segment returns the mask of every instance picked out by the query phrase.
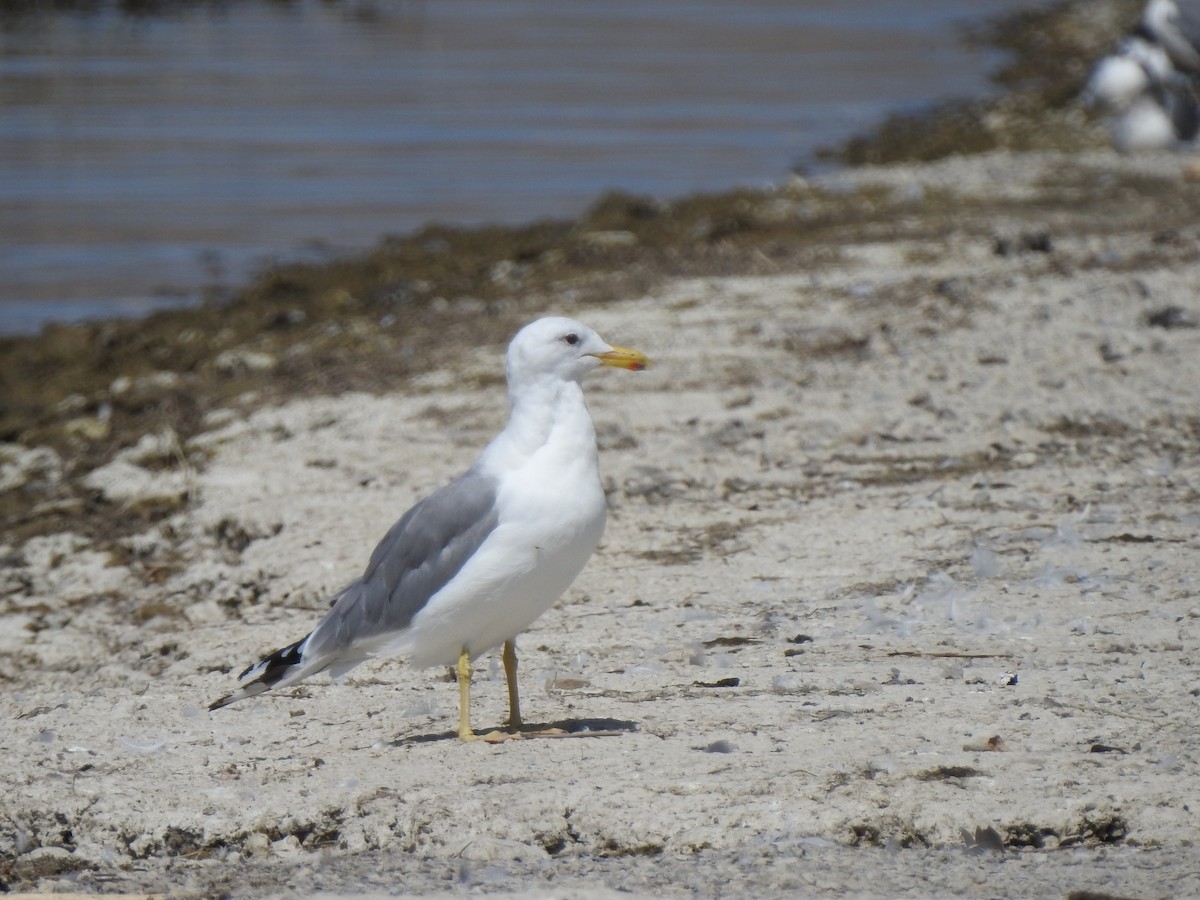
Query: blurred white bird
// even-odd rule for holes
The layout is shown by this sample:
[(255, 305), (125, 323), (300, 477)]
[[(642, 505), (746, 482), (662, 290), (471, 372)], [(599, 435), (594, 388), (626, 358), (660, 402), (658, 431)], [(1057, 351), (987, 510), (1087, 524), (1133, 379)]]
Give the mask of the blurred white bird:
[(1108, 111), (1119, 111), (1125, 109), (1155, 85), (1165, 83), (1178, 76), (1166, 52), (1160, 45), (1137, 35), (1131, 35), (1120, 42), (1113, 53), (1099, 61), (1093, 69), (1083, 95), (1086, 104)]
[[(1138, 30), (1121, 41), (1113, 53), (1100, 61), (1094, 68), (1081, 98), (1086, 105), (1112, 117), (1110, 132), (1113, 145), (1119, 152), (1126, 153), (1148, 150), (1181, 149), (1190, 145), (1200, 130), (1200, 112), (1191, 78), (1176, 69), (1166, 48), (1142, 25)], [(1161, 0), (1150, 0), (1152, 5)]]

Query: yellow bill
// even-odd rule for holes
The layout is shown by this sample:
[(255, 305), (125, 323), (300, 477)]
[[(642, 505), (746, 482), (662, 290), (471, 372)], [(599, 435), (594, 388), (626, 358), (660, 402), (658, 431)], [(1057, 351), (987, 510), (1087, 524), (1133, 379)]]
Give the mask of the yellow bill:
[(608, 352), (593, 354), (606, 366), (622, 368), (632, 371), (640, 371), (651, 365), (649, 360), (641, 351), (619, 347), (613, 347)]

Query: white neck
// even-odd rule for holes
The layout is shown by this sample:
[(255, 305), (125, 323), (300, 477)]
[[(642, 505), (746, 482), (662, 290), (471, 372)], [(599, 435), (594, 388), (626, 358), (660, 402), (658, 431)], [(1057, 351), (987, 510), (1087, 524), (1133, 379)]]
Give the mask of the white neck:
[(510, 392), (510, 412), (508, 424), (487, 449), (483, 458), (486, 463), (494, 461), (506, 466), (519, 465), (535, 456), (550, 455), (557, 459), (598, 469), (594, 430), (586, 406), (581, 385), (575, 381), (547, 378), (523, 383), (519, 392)]

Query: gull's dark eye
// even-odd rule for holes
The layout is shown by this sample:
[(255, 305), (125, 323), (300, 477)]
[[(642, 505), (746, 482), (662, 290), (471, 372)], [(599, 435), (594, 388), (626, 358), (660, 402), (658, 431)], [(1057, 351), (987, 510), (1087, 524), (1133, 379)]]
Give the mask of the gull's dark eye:
[(578, 335), (574, 333), (569, 333), (562, 338), (568, 345), (577, 345), (580, 339)]

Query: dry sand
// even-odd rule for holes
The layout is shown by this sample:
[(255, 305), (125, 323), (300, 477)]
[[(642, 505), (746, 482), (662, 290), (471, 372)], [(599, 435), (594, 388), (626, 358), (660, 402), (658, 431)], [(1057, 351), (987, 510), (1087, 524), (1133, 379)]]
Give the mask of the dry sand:
[[(209, 714), (206, 708), (258, 654), (304, 635), (331, 591), (359, 572), (376, 539), (413, 501), (460, 472), (504, 420), (500, 345), (463, 346), (401, 395), (298, 398), (280, 407), (228, 411), (186, 449), (159, 434), (91, 476), (94, 487), (118, 503), (188, 492), (185, 511), (124, 544), (119, 558), (66, 533), (7, 548), (2, 580), (0, 886), (10, 890), (253, 896), (509, 893), (525, 896), (1182, 896), (1199, 894), (1200, 722), (1200, 318), (1197, 231), (1158, 232), (1145, 197), (1136, 224), (1107, 225), (1046, 208), (1050, 245), (1005, 211), (1068, 164), (1059, 157), (995, 157), (837, 175), (827, 188), (947, 195), (987, 218), (994, 240), (971, 228), (914, 239), (857, 241), (816, 272), (672, 282), (653, 294), (598, 308), (553, 307), (654, 358), (650, 372), (598, 372), (587, 385), (612, 512), (601, 549), (563, 600), (520, 639), (526, 718), (615, 735), (464, 745), (452, 738), (457, 692), (443, 672), (384, 662)], [(1069, 165), (1088, 177), (1184, 179), (1185, 160), (1128, 161), (1101, 154)], [(498, 725), (505, 713), (504, 679), (491, 659), (479, 663), (473, 721)], [(31, 452), (8, 460), (10, 470), (55, 464)]]

